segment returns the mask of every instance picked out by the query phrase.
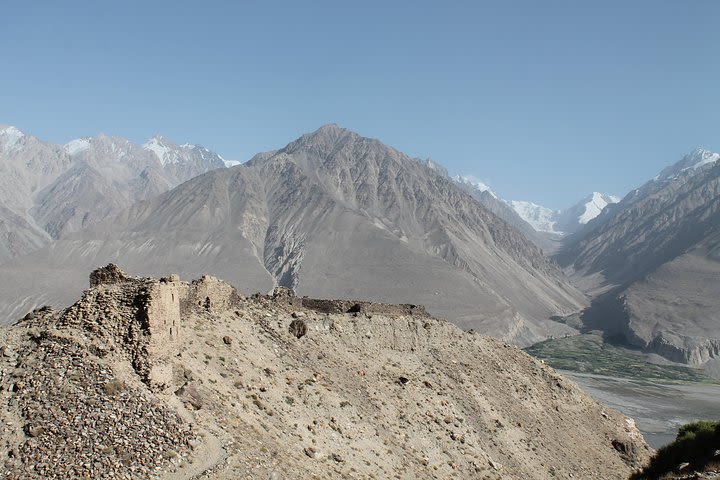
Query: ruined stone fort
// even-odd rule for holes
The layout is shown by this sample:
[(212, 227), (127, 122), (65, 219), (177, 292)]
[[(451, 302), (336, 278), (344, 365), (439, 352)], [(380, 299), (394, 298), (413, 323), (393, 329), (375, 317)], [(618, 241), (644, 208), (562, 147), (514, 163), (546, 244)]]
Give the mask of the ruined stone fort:
[[(86, 291), (82, 301), (71, 308), (80, 309), (80, 318), (84, 319), (86, 331), (112, 331), (116, 342), (131, 358), (133, 367), (150, 387), (159, 390), (172, 384), (173, 375), (172, 360), (177, 354), (184, 335), (183, 319), (192, 313), (217, 313), (237, 307), (243, 298), (233, 286), (207, 274), (191, 282), (182, 282), (177, 274), (159, 279), (129, 277), (114, 263), (91, 272), (90, 277), (90, 290)], [(410, 304), (393, 305), (363, 301), (318, 299), (296, 296), (289, 288), (277, 287), (268, 295), (255, 294), (272, 301), (301, 309), (330, 314), (343, 313), (372, 315), (381, 314), (392, 316), (405, 315), (427, 315), (424, 307)]]

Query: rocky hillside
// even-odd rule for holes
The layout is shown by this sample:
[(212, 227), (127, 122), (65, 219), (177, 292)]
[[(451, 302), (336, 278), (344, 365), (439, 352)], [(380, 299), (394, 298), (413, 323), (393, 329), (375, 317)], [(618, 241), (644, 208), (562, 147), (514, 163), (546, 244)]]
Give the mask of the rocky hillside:
[(299, 298), (282, 288), (269, 295), (240, 296), (230, 285), (208, 276), (187, 284), (174, 275), (160, 279), (131, 278), (112, 265), (92, 273), (90, 289), (71, 307), (57, 311), (37, 309), (13, 326), (0, 328), (0, 416), (4, 479), (124, 478), (209, 479), (268, 478), (450, 478), (529, 479), (571, 478), (624, 479), (647, 461), (650, 452), (632, 421), (592, 400), (575, 385), (545, 365), (506, 343), (463, 331), (449, 323), (428, 316), (420, 306)]
[(114, 260), (146, 275), (160, 274), (170, 267), (188, 277), (212, 270), (247, 291), (267, 291), (278, 285), (290, 287), (303, 295), (330, 297), (361, 297), (384, 302), (405, 302), (431, 305), (434, 314), (441, 315), (466, 328), (472, 328), (523, 344), (571, 331), (569, 327), (548, 320), (551, 316), (579, 310), (585, 297), (567, 283), (560, 269), (523, 235), (481, 205), (444, 174), (376, 141), (330, 124), (291, 143), (277, 151), (259, 155), (246, 164), (207, 173), (181, 185), (171, 191), (130, 208), (111, 221), (67, 237), (42, 250), (3, 265), (1, 312), (6, 319), (21, 314), (33, 305), (62, 303), (79, 294), (72, 286), (81, 284), (85, 270)]
[(545, 252), (552, 252), (557, 248), (556, 243), (549, 236), (543, 235), (542, 231), (537, 229), (530, 223), (530, 219), (521, 217), (513, 207), (511, 202), (509, 203), (499, 197), (483, 183), (468, 177), (457, 176), (452, 178), (458, 185), (461, 188), (469, 194), (487, 209), (517, 230)]
[(222, 158), (201, 146), (187, 145), (179, 146), (161, 137), (155, 137), (142, 147), (121, 138), (102, 135), (74, 140), (65, 145), (55, 145), (25, 134), (14, 127), (0, 126), (0, 263), (32, 251), (67, 234), (95, 224), (137, 202), (157, 195), (193, 177), (212, 169), (225, 167)]
[(674, 361), (700, 365), (717, 362), (720, 350), (720, 302), (720, 249), (720, 170), (719, 155), (700, 150), (692, 152), (649, 182), (626, 196), (619, 204), (612, 205), (573, 238), (557, 258), (591, 289), (600, 294), (583, 316), (588, 327), (602, 329), (612, 335), (618, 335), (631, 344)]

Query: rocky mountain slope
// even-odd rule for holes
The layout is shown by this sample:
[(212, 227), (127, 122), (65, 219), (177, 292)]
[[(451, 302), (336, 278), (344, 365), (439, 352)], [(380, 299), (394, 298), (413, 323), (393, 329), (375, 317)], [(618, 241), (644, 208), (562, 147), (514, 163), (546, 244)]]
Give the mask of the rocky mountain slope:
[(523, 344), (570, 331), (569, 327), (547, 320), (550, 316), (575, 311), (582, 306), (585, 298), (565, 281), (558, 267), (516, 230), (483, 207), (445, 175), (373, 139), (365, 138), (334, 125), (328, 125), (295, 141), (280, 150), (257, 156), (245, 165), (206, 173), (164, 194), (131, 207), (110, 222), (73, 234), (35, 253), (5, 264), (2, 284), (1, 313), (6, 318), (24, 314), (32, 304), (55, 303), (73, 298), (86, 270), (111, 261), (120, 261), (142, 274), (157, 274), (170, 267), (189, 277), (213, 270), (244, 290), (267, 291), (276, 285), (288, 286), (307, 296), (360, 297), (381, 301), (398, 301), (431, 305), (434, 312), (466, 328), (473, 328)]
[(131, 278), (112, 265), (91, 273), (91, 286), (73, 306), (62, 310), (38, 309), (13, 326), (0, 328), (0, 442), (3, 452), (2, 473), (7, 479), (123, 478), (206, 479), (273, 478), (426, 478), (543, 479), (560, 478), (623, 479), (647, 462), (650, 451), (631, 420), (597, 403), (549, 367), (506, 343), (463, 331), (449, 323), (428, 316), (421, 307), (293, 297), (289, 291), (280, 288), (271, 295), (240, 296), (230, 285), (208, 276), (187, 284), (174, 275), (160, 279)]
[(662, 172), (652, 180), (629, 194), (619, 203), (606, 209), (583, 230), (573, 237), (566, 248), (558, 255), (559, 261), (570, 268), (588, 289), (601, 293), (583, 316), (588, 327), (602, 329), (610, 335), (618, 335), (632, 345), (675, 361), (699, 365), (718, 358), (720, 351), (720, 302), (720, 192), (720, 155), (697, 149)]
[(142, 147), (118, 137), (99, 136), (73, 140), (65, 145), (53, 145), (26, 134), (13, 127), (0, 126), (0, 263), (32, 251), (71, 232), (93, 225), (137, 202), (155, 196), (207, 170), (225, 167), (222, 158), (201, 146), (185, 145), (179, 146), (161, 137), (155, 137)]
[(506, 222), (547, 253), (555, 250), (556, 246), (552, 240), (543, 234), (541, 230), (536, 229), (527, 218), (522, 217), (508, 202), (500, 198), (485, 184), (472, 178), (459, 176), (452, 177), (458, 185), (491, 212)]

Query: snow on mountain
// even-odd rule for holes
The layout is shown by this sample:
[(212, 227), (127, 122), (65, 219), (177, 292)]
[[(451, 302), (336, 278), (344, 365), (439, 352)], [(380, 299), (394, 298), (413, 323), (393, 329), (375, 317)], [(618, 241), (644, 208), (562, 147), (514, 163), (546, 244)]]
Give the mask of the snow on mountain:
[(619, 202), (619, 198), (611, 195), (607, 195), (597, 192), (593, 192), (589, 198), (585, 200), (582, 204), (584, 208), (584, 212), (577, 217), (577, 221), (581, 224), (585, 225), (591, 220), (598, 216), (603, 209), (609, 204)]
[(556, 218), (559, 212), (536, 204), (531, 202), (523, 201), (508, 201), (509, 205), (517, 212), (520, 217), (532, 226), (537, 232), (562, 233), (555, 230)]
[(562, 210), (553, 210), (527, 201), (512, 201), (508, 202), (517, 213), (538, 232), (561, 234), (573, 233), (599, 215), (602, 210), (609, 204), (621, 201), (618, 197), (597, 192), (593, 192), (572, 207)]
[(720, 154), (700, 148), (696, 148), (696, 149), (687, 154), (678, 162), (662, 170), (653, 180), (656, 182), (663, 182), (673, 178), (682, 173), (688, 171), (696, 170), (708, 164), (716, 162), (720, 159)]
[(691, 168), (696, 169), (704, 165), (709, 163), (713, 163), (720, 159), (720, 154), (706, 150), (697, 148), (694, 152), (691, 153), (690, 157), (694, 163), (693, 163)]
[[(452, 179), (458, 184), (480, 192), (487, 192), (495, 199), (510, 206), (524, 222), (528, 223), (536, 232), (540, 232), (561, 235), (575, 232), (594, 218), (610, 203), (617, 203), (620, 199), (614, 196), (596, 192), (583, 199), (572, 207), (562, 210), (555, 210), (527, 201), (521, 201), (515, 200), (509, 201), (499, 198), (487, 183), (472, 175), (455, 175)], [(436, 164), (430, 160), (423, 161), (429, 167), (437, 170)]]
[(11, 149), (26, 135), (16, 128), (12, 126), (8, 126), (0, 129), (0, 136), (4, 137), (3, 149), (8, 152)]
[(155, 136), (145, 143), (142, 147), (146, 150), (154, 153), (164, 167), (170, 165), (177, 165), (200, 161), (209, 165), (213, 165), (217, 168), (223, 165), (227, 168), (240, 164), (241, 162), (232, 160), (228, 161), (221, 156), (201, 145), (186, 143), (181, 145), (177, 145), (165, 139), (161, 136)]
[(455, 182), (467, 185), (472, 187), (482, 192), (487, 192), (495, 198), (497, 199), (498, 197), (492, 189), (484, 182), (476, 177), (470, 175), (460, 176), (462, 175), (457, 175), (452, 178)]
[(71, 156), (75, 155), (90, 148), (90, 143), (89, 139), (85, 138), (75, 139), (69, 142), (65, 145), (65, 149), (67, 153)]
[(155, 136), (143, 145), (143, 149), (153, 152), (157, 157), (163, 166), (169, 164), (178, 163), (179, 159), (177, 152), (169, 146), (163, 143), (163, 138), (159, 136)]

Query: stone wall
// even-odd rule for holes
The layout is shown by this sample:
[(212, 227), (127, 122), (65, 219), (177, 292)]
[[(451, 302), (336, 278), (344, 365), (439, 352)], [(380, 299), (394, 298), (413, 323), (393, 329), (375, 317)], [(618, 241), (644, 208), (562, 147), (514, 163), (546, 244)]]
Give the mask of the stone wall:
[(409, 315), (428, 316), (424, 306), (411, 304), (388, 304), (364, 301), (315, 299), (309, 298), (302, 298), (301, 303), (302, 307), (323, 313), (357, 313), (385, 315), (392, 316)]
[(428, 316), (424, 306), (411, 304), (389, 304), (365, 301), (345, 300), (320, 299), (305, 297), (296, 297), (293, 290), (283, 287), (276, 287), (271, 294), (265, 297), (269, 299), (284, 305), (304, 308), (322, 313), (336, 314), (347, 313), (357, 313), (385, 315), (392, 316), (409, 315)]
[(237, 305), (241, 298), (233, 286), (212, 276), (204, 275), (199, 280), (193, 280), (189, 287), (189, 292), (187, 296), (187, 303), (183, 303), (182, 308), (197, 308), (204, 309), (209, 312), (221, 312), (232, 308)]

